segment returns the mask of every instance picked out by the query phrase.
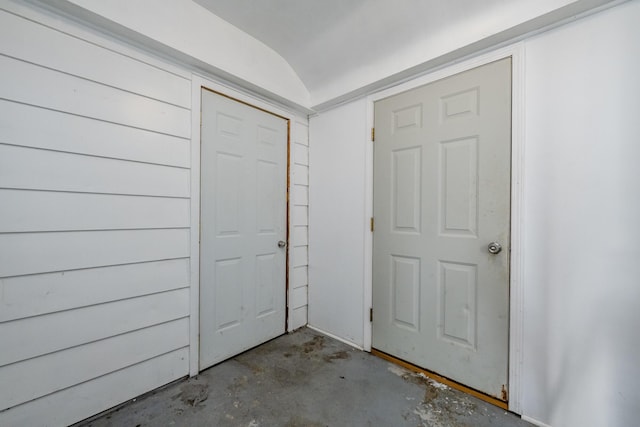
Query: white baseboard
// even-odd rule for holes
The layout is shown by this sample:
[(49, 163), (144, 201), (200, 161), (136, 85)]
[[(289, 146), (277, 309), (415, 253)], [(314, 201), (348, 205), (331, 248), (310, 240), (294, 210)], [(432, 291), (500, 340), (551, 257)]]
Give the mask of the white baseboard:
[(551, 427), (550, 425), (543, 423), (535, 419), (529, 417), (525, 415), (522, 415), (521, 418), (523, 420), (533, 424), (539, 427)]

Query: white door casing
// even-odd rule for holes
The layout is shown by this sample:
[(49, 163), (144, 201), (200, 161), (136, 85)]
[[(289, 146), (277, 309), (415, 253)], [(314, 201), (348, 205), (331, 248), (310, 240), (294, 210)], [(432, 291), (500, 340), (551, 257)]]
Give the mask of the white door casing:
[(286, 312), (286, 247), (279, 247), (278, 242), (286, 242), (287, 171), (288, 122), (283, 118), (210, 91), (202, 89), (200, 240), (200, 338), (199, 369), (203, 369), (284, 333)]
[[(505, 59), (378, 101), (375, 106), (374, 212), (376, 228), (373, 238), (373, 299), (374, 315), (372, 347), (441, 374), (498, 398), (506, 398), (508, 362), (509, 310), (509, 229), (511, 110), (511, 59)], [(486, 246), (494, 240), (503, 246), (502, 253), (491, 255)]]

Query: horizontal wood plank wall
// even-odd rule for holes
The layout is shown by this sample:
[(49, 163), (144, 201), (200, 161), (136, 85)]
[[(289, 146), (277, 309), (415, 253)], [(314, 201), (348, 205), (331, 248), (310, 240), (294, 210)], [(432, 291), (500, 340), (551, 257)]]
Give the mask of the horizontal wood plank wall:
[[(5, 2), (0, 11), (0, 249), (0, 426), (69, 425), (188, 374), (189, 300), (189, 275), (191, 84), (189, 74), (108, 39), (26, 6)], [(307, 285), (300, 276), (297, 283)]]
[(309, 153), (308, 122), (296, 121), (291, 145), (292, 157), (291, 165), (292, 183), (292, 190), (291, 201), (292, 205), (291, 234), (290, 238), (293, 264), (289, 280), (289, 300), (291, 317), (289, 321), (290, 329), (295, 329), (307, 324), (308, 284), (308, 215), (309, 193)]

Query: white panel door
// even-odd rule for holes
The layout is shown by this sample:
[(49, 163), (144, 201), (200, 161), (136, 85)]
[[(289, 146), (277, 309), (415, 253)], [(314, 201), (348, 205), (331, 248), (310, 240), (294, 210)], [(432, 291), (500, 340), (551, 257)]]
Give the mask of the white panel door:
[[(511, 85), (511, 61), (505, 59), (381, 100), (375, 104), (374, 189), (373, 335), (372, 344), (374, 348), (450, 378), (487, 394), (506, 400), (508, 361), (508, 328), (510, 195)], [(497, 242), (503, 249), (497, 254), (490, 253), (489, 244)]]
[(282, 118), (204, 89), (202, 95), (201, 166), (201, 240), (200, 277), (200, 370), (285, 333), (286, 302), (286, 234), (288, 121)]

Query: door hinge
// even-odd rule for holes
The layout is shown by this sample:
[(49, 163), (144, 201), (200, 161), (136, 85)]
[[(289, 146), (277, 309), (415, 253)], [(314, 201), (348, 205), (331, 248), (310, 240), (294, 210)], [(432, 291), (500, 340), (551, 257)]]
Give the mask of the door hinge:
[(375, 128), (372, 127), (371, 130), (371, 140), (372, 142), (375, 141)]
[(372, 233), (374, 230), (374, 219), (372, 216), (370, 219), (370, 229)]
[(370, 322), (373, 322), (373, 308), (370, 308), (369, 315)]
[(505, 385), (502, 385), (501, 394), (502, 400), (506, 402), (508, 401), (508, 392)]

